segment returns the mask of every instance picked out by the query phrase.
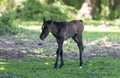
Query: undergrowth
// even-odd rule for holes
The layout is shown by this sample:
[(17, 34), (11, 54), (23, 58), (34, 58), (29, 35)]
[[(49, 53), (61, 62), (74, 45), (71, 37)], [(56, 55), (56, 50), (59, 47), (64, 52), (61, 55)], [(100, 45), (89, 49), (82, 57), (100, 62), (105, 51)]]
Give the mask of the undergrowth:
[(15, 19), (14, 14), (12, 11), (8, 11), (10, 12), (6, 12), (2, 13), (2, 16), (0, 18), (0, 35), (9, 34), (7, 33), (11, 34), (12, 32), (12, 34), (16, 32), (14, 22), (13, 24), (14, 20), (14, 17)]

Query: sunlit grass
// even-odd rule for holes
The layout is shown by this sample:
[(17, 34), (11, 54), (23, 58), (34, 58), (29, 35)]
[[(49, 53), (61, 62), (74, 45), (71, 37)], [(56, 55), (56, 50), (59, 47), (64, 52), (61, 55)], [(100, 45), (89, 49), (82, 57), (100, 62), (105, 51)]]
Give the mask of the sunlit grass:
[(32, 31), (36, 31), (40, 32), (41, 30), (41, 26), (31, 25), (33, 26), (22, 26), (20, 25), (19, 27), (24, 29), (27, 30)]
[(9, 64), (5, 62), (4, 62), (0, 62), (0, 64)]
[(112, 27), (107, 26), (103, 26), (101, 25), (96, 27), (92, 25), (86, 25), (85, 27), (85, 31), (94, 32), (115, 32), (120, 33), (120, 27), (115, 26), (117, 27), (114, 26)]
[(4, 67), (0, 67), (0, 70), (5, 70), (5, 68)]
[(102, 19), (104, 20), (86, 20), (84, 21), (85, 25), (90, 25), (91, 26), (92, 25), (96, 27), (99, 26), (108, 26), (109, 27), (113, 26), (117, 27), (115, 26), (120, 27), (120, 19), (112, 20), (108, 20)]
[(3, 66), (9, 64), (6, 62), (0, 62), (0, 71), (5, 70), (7, 69)]

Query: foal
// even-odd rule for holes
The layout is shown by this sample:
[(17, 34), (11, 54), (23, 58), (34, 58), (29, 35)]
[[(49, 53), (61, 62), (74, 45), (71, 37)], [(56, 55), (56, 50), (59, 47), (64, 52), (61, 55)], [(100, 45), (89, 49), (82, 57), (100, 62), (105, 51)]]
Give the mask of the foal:
[(79, 53), (80, 66), (81, 68), (83, 63), (82, 58), (83, 46), (82, 37), (82, 33), (84, 29), (83, 21), (81, 20), (73, 20), (69, 22), (57, 22), (50, 20), (46, 21), (44, 17), (43, 23), (42, 30), (41, 36), (40, 34), (40, 39), (43, 40), (48, 36), (49, 32), (51, 32), (56, 39), (56, 40), (58, 44), (58, 48), (56, 54), (57, 55), (56, 60), (54, 67), (55, 68), (57, 68), (58, 66), (58, 60), (60, 55), (60, 60), (61, 62), (59, 68), (60, 66), (60, 68), (64, 65), (63, 54), (63, 44), (64, 40), (69, 39), (67, 38), (71, 38), (76, 42), (79, 49), (80, 55)]

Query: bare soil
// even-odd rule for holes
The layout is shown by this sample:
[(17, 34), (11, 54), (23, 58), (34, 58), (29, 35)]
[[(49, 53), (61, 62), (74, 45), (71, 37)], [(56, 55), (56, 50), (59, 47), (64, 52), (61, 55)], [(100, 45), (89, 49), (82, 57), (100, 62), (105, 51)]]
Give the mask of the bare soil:
[[(44, 42), (42, 43), (38, 41), (14, 41), (4, 40), (0, 40), (0, 58), (2, 58), (8, 60), (16, 58), (31, 57), (37, 57), (41, 58), (50, 57), (55, 57), (56, 55), (56, 53), (54, 52), (49, 53), (49, 52), (47, 53), (41, 52), (40, 49), (46, 47), (43, 45), (47, 44), (45, 45), (49, 44), (53, 44), (52, 43)], [(110, 42), (100, 42), (96, 44), (92, 43), (85, 43), (85, 47), (83, 56), (85, 59), (89, 59), (93, 57), (103, 57), (110, 56), (116, 58), (120, 58), (120, 44), (118, 44)], [(68, 57), (72, 60), (76, 59), (76, 56), (80, 55), (79, 54), (73, 51), (68, 51), (70, 52), (65, 52), (64, 55), (64, 57)], [(52, 45), (54, 47), (58, 45)]]

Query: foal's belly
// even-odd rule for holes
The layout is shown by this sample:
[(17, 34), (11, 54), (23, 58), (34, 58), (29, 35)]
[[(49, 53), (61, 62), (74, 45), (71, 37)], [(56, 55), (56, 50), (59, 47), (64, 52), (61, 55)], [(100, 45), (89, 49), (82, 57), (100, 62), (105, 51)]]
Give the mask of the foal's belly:
[(67, 40), (68, 38), (72, 38), (75, 34), (76, 33), (72, 34), (69, 34), (64, 36), (64, 39)]

